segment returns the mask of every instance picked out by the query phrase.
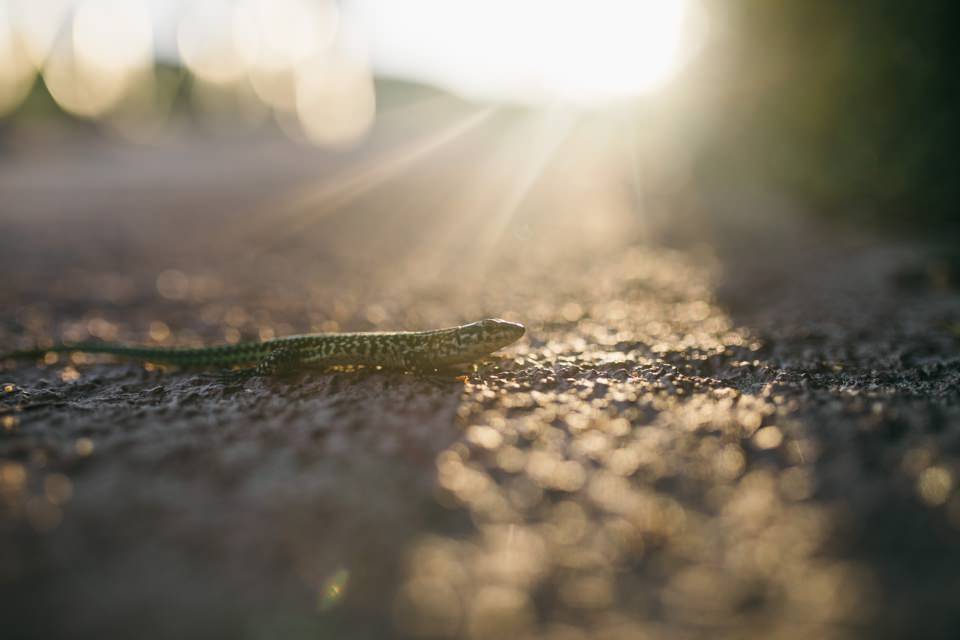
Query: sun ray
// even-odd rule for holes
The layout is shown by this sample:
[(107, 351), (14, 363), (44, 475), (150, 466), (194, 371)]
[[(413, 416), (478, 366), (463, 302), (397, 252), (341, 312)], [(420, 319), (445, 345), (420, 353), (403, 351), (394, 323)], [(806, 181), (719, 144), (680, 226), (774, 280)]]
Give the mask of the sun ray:
[(534, 141), (524, 170), (516, 176), (511, 187), (505, 194), (494, 213), (484, 221), (485, 231), (481, 239), (477, 257), (481, 264), (487, 263), (514, 216), (543, 172), (545, 167), (564, 140), (576, 121), (576, 116), (570, 111), (554, 111), (547, 113), (538, 125), (538, 129), (533, 132)]
[[(439, 130), (421, 136), (412, 142), (405, 142), (390, 150), (343, 171), (318, 184), (310, 184), (271, 202), (258, 204), (257, 209), (242, 217), (250, 220), (253, 226), (242, 227), (228, 240), (233, 243), (255, 245), (254, 250), (261, 254), (269, 252), (290, 238), (295, 237), (324, 218), (345, 211), (345, 207), (361, 196), (400, 176), (414, 165), (483, 124), (496, 111), (496, 107), (486, 107), (472, 112)], [(256, 237), (256, 243), (250, 241)]]
[[(452, 167), (453, 173), (447, 174), (447, 166), (434, 167), (430, 175), (432, 187), (428, 190), (419, 190), (415, 200), (417, 205), (433, 211), (429, 227), (415, 237), (415, 243), (405, 248), (405, 257), (392, 267), (414, 273), (427, 271), (441, 273), (454, 269), (465, 277), (481, 276), (491, 261), (500, 242), (515, 222), (515, 216), (577, 119), (574, 113), (558, 111), (551, 113), (532, 111), (521, 114), (505, 112), (486, 131), (486, 137), (472, 148), (468, 158), (469, 170), (465, 173), (462, 167)], [(446, 194), (436, 193), (441, 184)]]

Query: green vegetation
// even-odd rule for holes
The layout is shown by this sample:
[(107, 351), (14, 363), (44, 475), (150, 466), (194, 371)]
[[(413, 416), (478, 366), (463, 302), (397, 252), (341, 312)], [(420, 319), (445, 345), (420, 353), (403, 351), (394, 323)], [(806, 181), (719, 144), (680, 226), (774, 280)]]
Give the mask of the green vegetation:
[(831, 213), (855, 217), (855, 221), (927, 232), (960, 227), (960, 182), (954, 179), (960, 127), (957, 115), (960, 98), (960, 80), (953, 63), (960, 58), (960, 43), (951, 32), (960, 17), (960, 5), (943, 1), (907, 3), (898, 0), (781, 2), (745, 0), (728, 5), (697, 77), (713, 84), (714, 103), (701, 106), (715, 111), (700, 166), (703, 176), (715, 179), (747, 178), (782, 187)]

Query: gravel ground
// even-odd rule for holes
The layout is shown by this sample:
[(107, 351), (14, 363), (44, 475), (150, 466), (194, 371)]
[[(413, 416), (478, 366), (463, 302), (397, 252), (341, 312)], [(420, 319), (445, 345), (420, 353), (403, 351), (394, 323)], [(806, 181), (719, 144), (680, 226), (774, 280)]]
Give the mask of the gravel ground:
[(418, 329), (495, 316), (525, 322), (529, 335), (491, 361), (457, 375), (416, 376), (380, 371), (305, 372), (297, 377), (224, 385), (215, 375), (86, 357), (6, 365), (0, 372), (0, 607), (6, 637), (281, 638), (845, 638), (958, 637), (960, 577), (960, 298), (945, 271), (914, 247), (816, 225), (767, 196), (697, 198), (667, 210), (633, 194), (623, 132), (610, 123), (488, 112), (425, 102), (385, 117), (371, 143), (356, 152), (331, 155), (264, 136), (229, 141), (194, 135), (149, 149), (118, 146), (80, 136), (64, 141), (11, 138), (1, 162), (0, 345), (15, 347), (50, 338), (123, 340), (164, 344), (213, 343), (315, 330)]

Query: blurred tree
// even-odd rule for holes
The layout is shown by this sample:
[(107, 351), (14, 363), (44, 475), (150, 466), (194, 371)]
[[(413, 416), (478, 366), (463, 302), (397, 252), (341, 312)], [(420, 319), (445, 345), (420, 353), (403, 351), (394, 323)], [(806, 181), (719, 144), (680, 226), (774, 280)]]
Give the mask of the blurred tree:
[(858, 218), (864, 222), (911, 227), (919, 232), (959, 227), (960, 180), (955, 179), (960, 138), (960, 75), (955, 64), (960, 60), (960, 41), (952, 33), (960, 18), (960, 3), (936, 0), (914, 3), (891, 0), (772, 2), (765, 0), (742, 0), (713, 6), (719, 25), (697, 80), (712, 83), (710, 108), (715, 110), (698, 166), (701, 176), (712, 180), (751, 179), (770, 181), (816, 203), (820, 209)]

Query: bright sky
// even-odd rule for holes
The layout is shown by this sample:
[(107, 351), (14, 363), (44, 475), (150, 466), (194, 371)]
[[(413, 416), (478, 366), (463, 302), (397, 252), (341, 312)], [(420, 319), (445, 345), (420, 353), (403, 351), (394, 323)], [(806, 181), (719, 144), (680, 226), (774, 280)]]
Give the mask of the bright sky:
[(680, 0), (352, 0), (344, 13), (369, 39), (374, 65), (383, 72), (424, 79), (473, 96), (531, 99), (567, 99), (575, 101), (612, 98), (643, 93), (661, 85), (680, 64), (689, 25), (689, 1)]
[[(352, 47), (366, 49), (376, 72), (428, 82), (475, 97), (496, 99), (597, 101), (644, 93), (657, 88), (680, 66), (690, 46), (692, 0), (342, 0), (339, 21), (341, 33), (350, 39)], [(250, 0), (148, 0), (155, 24), (156, 48), (168, 57), (177, 55), (177, 25), (182, 16), (202, 2), (231, 5), (250, 4)], [(294, 6), (300, 2), (324, 6), (324, 0), (280, 0), (273, 4)]]

